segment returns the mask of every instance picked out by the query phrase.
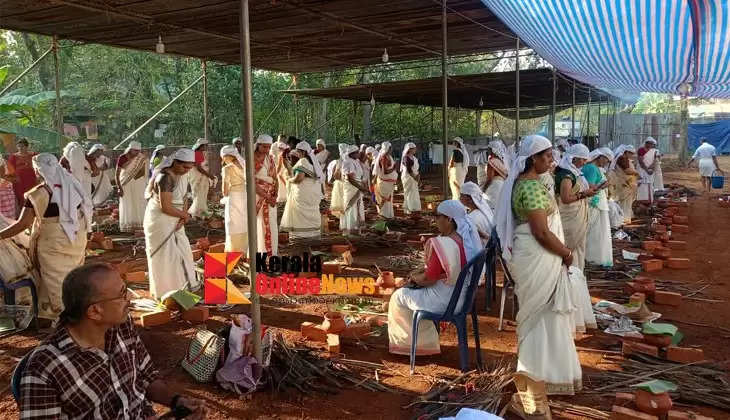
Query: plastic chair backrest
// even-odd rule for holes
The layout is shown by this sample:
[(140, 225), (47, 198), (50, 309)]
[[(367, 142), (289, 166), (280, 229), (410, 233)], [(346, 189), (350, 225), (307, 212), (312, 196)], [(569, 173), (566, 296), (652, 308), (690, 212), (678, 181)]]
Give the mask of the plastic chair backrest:
[[(486, 259), (487, 249), (484, 249), (471, 259), (462, 269), (459, 275), (450, 300), (446, 310), (441, 319), (451, 319), (457, 316), (469, 313), (471, 311), (474, 299), (475, 291), (482, 273)], [(459, 312), (455, 312), (460, 299), (467, 275), (469, 275), (469, 282), (466, 293), (464, 297), (464, 301)]]

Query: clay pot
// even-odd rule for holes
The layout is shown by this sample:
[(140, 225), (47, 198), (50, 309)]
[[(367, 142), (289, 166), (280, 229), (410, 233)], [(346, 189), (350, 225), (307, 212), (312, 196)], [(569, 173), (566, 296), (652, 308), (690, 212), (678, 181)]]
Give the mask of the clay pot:
[(331, 246), (331, 252), (337, 254), (341, 254), (351, 249), (350, 245), (336, 244)]
[(324, 321), (322, 325), (323, 329), (328, 333), (336, 334), (346, 329), (346, 324), (344, 319), (342, 313), (338, 312), (327, 312), (324, 317)]
[(206, 251), (210, 246), (210, 242), (208, 238), (204, 237), (197, 240), (196, 245), (197, 249), (202, 251)]
[(222, 220), (220, 219), (211, 219), (208, 224), (209, 224), (209, 227), (213, 229), (219, 229), (223, 228), (224, 224)]
[(281, 232), (278, 234), (278, 238), (279, 244), (288, 244), (289, 240), (289, 233), (287, 232)]
[(635, 403), (638, 409), (643, 412), (654, 415), (659, 416), (666, 414), (672, 408), (673, 404), (669, 394), (666, 392), (659, 394), (654, 394), (650, 392), (642, 390), (636, 390), (635, 395)]
[(392, 271), (382, 271), (376, 281), (377, 285), (384, 288), (388, 288), (395, 287), (394, 277)]
[(102, 232), (93, 232), (92, 231), (90, 240), (94, 242), (99, 242), (99, 243), (103, 241), (105, 237), (105, 234)]

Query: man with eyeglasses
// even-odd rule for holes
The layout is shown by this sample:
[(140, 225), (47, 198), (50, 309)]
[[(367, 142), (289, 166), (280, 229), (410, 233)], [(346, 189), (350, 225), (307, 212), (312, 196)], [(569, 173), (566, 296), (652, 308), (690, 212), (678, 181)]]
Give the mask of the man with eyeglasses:
[(75, 268), (65, 277), (62, 290), (64, 309), (60, 316), (58, 329), (31, 353), (21, 377), (19, 406), (21, 419), (58, 418), (95, 418), (99, 419), (124, 418), (155, 418), (152, 402), (171, 407), (173, 418), (201, 419), (206, 415), (203, 401), (178, 395), (161, 380), (142, 341), (136, 332), (129, 314), (130, 300), (126, 285), (114, 267), (103, 263), (94, 263)]

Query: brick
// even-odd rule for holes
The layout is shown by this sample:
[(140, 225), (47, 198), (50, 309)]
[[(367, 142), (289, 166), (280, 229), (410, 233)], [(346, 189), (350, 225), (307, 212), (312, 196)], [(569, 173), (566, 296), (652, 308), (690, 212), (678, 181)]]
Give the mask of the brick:
[(147, 313), (142, 314), (141, 319), (142, 326), (146, 328), (153, 327), (165, 324), (171, 322), (171, 312), (167, 310), (162, 311)]
[(359, 323), (355, 324), (347, 325), (346, 329), (340, 332), (340, 336), (346, 338), (350, 338), (359, 339), (364, 337), (370, 333), (371, 327), (369, 323)]
[(648, 272), (654, 272), (662, 270), (663, 266), (663, 264), (662, 260), (658, 259), (652, 259), (647, 261), (643, 261), (642, 264), (643, 271)]
[(682, 412), (675, 410), (670, 410), (667, 414), (667, 420), (715, 420), (711, 417), (708, 417), (697, 414), (693, 412)]
[(686, 225), (688, 224), (688, 216), (675, 215), (674, 217), (673, 215), (673, 222), (677, 224)]
[(654, 291), (656, 287), (654, 283), (647, 283), (627, 282), (624, 286), (624, 291), (627, 295), (631, 296), (635, 293), (649, 293)]
[(670, 258), (667, 260), (667, 264), (668, 268), (677, 269), (689, 269), (690, 267), (690, 260), (686, 258)]
[(664, 217), (660, 219), (660, 223), (667, 226), (671, 226), (674, 222), (673, 218), (671, 217)]
[(327, 333), (321, 325), (316, 325), (311, 322), (303, 322), (300, 326), (300, 331), (303, 336), (308, 339), (320, 342), (327, 342)]
[(654, 238), (660, 241), (665, 242), (669, 240), (669, 236), (668, 233), (664, 232), (664, 233), (657, 234), (653, 237), (656, 237)]
[(638, 275), (640, 276), (636, 276), (633, 280), (634, 282), (644, 284), (655, 284), (655, 280), (649, 277)]
[(201, 250), (193, 250), (192, 253), (194, 262), (200, 259), (203, 255), (203, 251)]
[(658, 233), (663, 233), (667, 232), (667, 229), (665, 225), (661, 224), (656, 224), (652, 226), (652, 231)]
[(656, 248), (661, 246), (661, 242), (657, 241), (649, 240), (642, 242), (642, 249), (646, 250), (647, 251), (652, 251)]
[(322, 274), (340, 274), (342, 270), (342, 266), (340, 263), (332, 262), (326, 262), (322, 264)]
[(687, 216), (689, 215), (689, 208), (687, 207), (677, 207), (674, 215)]
[(655, 257), (663, 259), (667, 259), (671, 257), (671, 249), (662, 246), (655, 248), (652, 252), (652, 253)]
[(678, 293), (666, 291), (656, 290), (652, 298), (652, 301), (657, 304), (673, 306), (680, 306), (682, 299), (682, 295)]
[(210, 245), (207, 252), (212, 253), (221, 253), (225, 252), (225, 243), (218, 243), (216, 244)]
[(630, 303), (639, 305), (644, 304), (646, 300), (646, 296), (644, 293), (636, 292), (630, 296)]
[(642, 262), (654, 259), (656, 258), (653, 255), (649, 254), (640, 254), (637, 259), (640, 262)]
[(188, 321), (198, 323), (202, 323), (206, 321), (209, 317), (209, 308), (202, 306), (196, 306), (182, 313), (182, 319)]
[(617, 392), (615, 398), (614, 406), (626, 406), (634, 403), (635, 399), (635, 394), (631, 393), (627, 393)]
[(647, 354), (658, 358), (658, 349), (656, 346), (630, 341), (623, 341), (622, 348), (622, 353), (625, 357), (631, 354), (638, 353)]
[(135, 272), (127, 272), (125, 275), (125, 279), (127, 283), (138, 284), (140, 284), (147, 283), (146, 274), (146, 272), (142, 271), (137, 271)]
[(610, 419), (613, 420), (658, 420), (657, 416), (652, 415), (628, 408), (614, 405), (612, 408)]
[(683, 363), (688, 363), (706, 360), (703, 350), (699, 348), (680, 347), (674, 346), (669, 346), (667, 349), (667, 359), (674, 362)]
[(335, 334), (327, 334), (326, 341), (327, 339), (327, 347), (329, 352), (339, 354), (340, 352), (340, 339), (339, 335)]
[(675, 201), (671, 203), (672, 206), (680, 208), (688, 208), (689, 206), (689, 202), (683, 201)]
[(685, 250), (688, 244), (684, 241), (671, 240), (666, 242), (664, 246), (670, 249), (675, 250)]
[(675, 224), (673, 225), (672, 226), (672, 232), (675, 233), (689, 233), (690, 229), (689, 230), (689, 226), (680, 224)]
[(670, 345), (672, 340), (672, 336), (667, 335), (663, 334), (645, 334), (644, 336), (643, 343), (660, 348), (664, 348)]

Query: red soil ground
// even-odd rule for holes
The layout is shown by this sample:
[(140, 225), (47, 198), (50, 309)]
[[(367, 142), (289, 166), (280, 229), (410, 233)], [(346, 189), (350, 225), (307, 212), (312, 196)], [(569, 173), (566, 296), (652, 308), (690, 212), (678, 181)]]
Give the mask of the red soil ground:
[[(442, 355), (417, 358), (417, 375), (408, 375), (408, 358), (387, 353), (387, 336), (368, 340), (367, 348), (346, 342), (341, 349), (347, 358), (384, 363), (389, 369), (380, 373), (381, 382), (399, 390), (401, 394), (377, 393), (344, 388), (338, 395), (273, 395), (268, 392), (259, 392), (248, 398), (239, 398), (214, 386), (195, 383), (179, 366), (189, 338), (195, 331), (194, 326), (184, 321), (175, 321), (162, 327), (140, 330), (141, 335), (163, 376), (173, 389), (206, 401), (211, 419), (241, 418), (246, 419), (389, 419), (412, 418), (415, 412), (404, 408), (415, 396), (428, 390), (434, 377), (457, 375), (459, 360), (455, 331), (448, 329), (441, 334)], [(680, 321), (730, 328), (730, 300), (728, 250), (730, 239), (730, 210), (720, 207), (705, 194), (691, 201), (690, 219), (691, 233), (684, 235), (689, 247), (680, 253), (692, 260), (692, 270), (662, 270), (651, 277), (681, 281), (688, 284), (709, 280), (713, 283), (705, 292), (724, 303), (714, 303), (686, 300), (677, 308), (653, 304), (652, 309), (675, 321), (686, 337), (684, 343), (701, 346), (710, 358), (727, 363), (730, 358), (730, 333), (711, 327), (701, 327), (684, 324)], [(9, 390), (9, 378), (17, 360), (39, 343), (39, 335), (32, 331), (0, 339), (0, 418), (17, 418), (18, 412)], [(262, 317), (265, 324), (278, 329), (290, 340), (301, 341), (298, 331), (300, 323), (306, 321), (320, 322), (326, 308), (325, 304), (288, 307), (264, 302)], [(482, 353), (487, 361), (503, 358), (515, 361), (516, 343), (513, 323), (501, 332), (497, 331), (496, 307), (488, 314), (484, 313), (479, 316)], [(585, 393), (572, 397), (560, 398), (573, 403), (609, 411), (614, 399), (607, 395)], [(594, 370), (616, 369), (614, 362), (607, 361), (600, 352), (579, 351), (585, 375)], [(578, 342), (578, 346), (599, 350), (618, 350), (619, 342), (615, 339), (586, 336)], [(665, 182), (676, 182), (700, 190), (696, 170), (665, 173)], [(717, 410), (700, 407), (693, 410), (717, 418), (730, 418), (730, 414)], [(207, 328), (214, 330), (222, 326), (223, 315), (215, 313)], [(478, 297), (477, 306), (484, 308), (483, 291)], [(553, 413), (557, 419), (562, 417), (560, 413)], [(165, 409), (157, 406), (160, 413)]]

